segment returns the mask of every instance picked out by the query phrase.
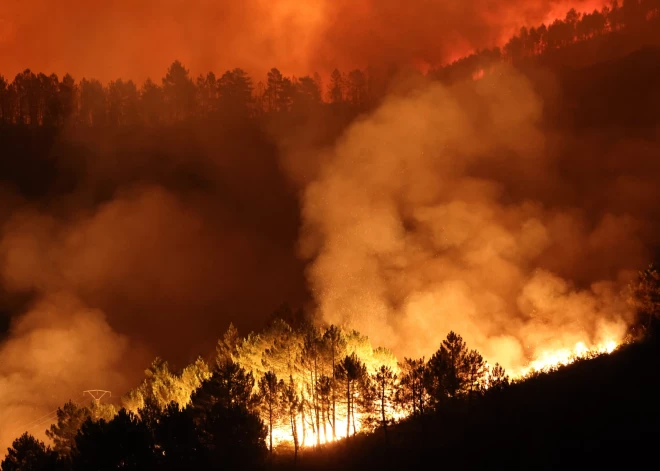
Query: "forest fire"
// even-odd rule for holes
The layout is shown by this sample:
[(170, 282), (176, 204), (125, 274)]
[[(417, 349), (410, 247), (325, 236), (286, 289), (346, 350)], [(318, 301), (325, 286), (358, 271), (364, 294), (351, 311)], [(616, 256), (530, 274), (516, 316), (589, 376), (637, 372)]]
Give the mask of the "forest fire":
[[(425, 2), (372, 1), (316, 0), (301, 8), (295, 0), (253, 3), (209, 2), (201, 9), (167, 5), (134, 13), (132, 26), (118, 20), (129, 12), (118, 0), (94, 21), (78, 21), (77, 15), (31, 28), (19, 1), (0, 14), (0, 53), (16, 49), (5, 68), (23, 72), (0, 78), (0, 337), (0, 445), (8, 451), (5, 463), (20, 462), (25, 453), (65, 469), (99, 469), (133, 462), (140, 469), (250, 469), (281, 458), (296, 460), (335, 452), (334, 441), (351, 461), (351, 449), (395, 446), (437, 446), (442, 458), (480, 453), (497, 456), (524, 433), (549, 449), (564, 449), (586, 437), (566, 435), (585, 430), (571, 422), (574, 412), (613, 390), (629, 392), (628, 409), (651, 380), (637, 373), (653, 363), (654, 318), (660, 317), (660, 275), (655, 268), (637, 272), (658, 253), (658, 136), (657, 77), (647, 72), (660, 66), (659, 2), (634, 0), (605, 4), (599, 0), (551, 0), (523, 8), (528, 2)], [(113, 403), (81, 402), (79, 390), (112, 389)], [(631, 414), (601, 414), (625, 402), (612, 395), (594, 408), (605, 420)], [(583, 6), (592, 12), (556, 10), (550, 5)], [(69, 65), (80, 57), (70, 75), (47, 74)], [(30, 9), (49, 20), (56, 6)], [(534, 460), (545, 450), (524, 444)], [(35, 31), (59, 41), (33, 41)], [(137, 437), (129, 448), (118, 446), (128, 436)], [(161, 79), (153, 72), (173, 60)], [(301, 308), (273, 310), (283, 302)], [(568, 418), (552, 424), (543, 415)], [(624, 347), (629, 336), (645, 340)], [(93, 14), (88, 1), (79, 14)], [(92, 30), (96, 40), (79, 40)], [(131, 31), (149, 36), (144, 44)]]
[(520, 379), (535, 373), (551, 371), (559, 367), (568, 365), (580, 359), (584, 359), (603, 354), (609, 354), (616, 350), (621, 344), (613, 340), (609, 340), (591, 347), (587, 347), (583, 342), (579, 342), (572, 348), (567, 348), (555, 350), (544, 350), (540, 351), (536, 358), (525, 367), (511, 373), (511, 377), (515, 379)]

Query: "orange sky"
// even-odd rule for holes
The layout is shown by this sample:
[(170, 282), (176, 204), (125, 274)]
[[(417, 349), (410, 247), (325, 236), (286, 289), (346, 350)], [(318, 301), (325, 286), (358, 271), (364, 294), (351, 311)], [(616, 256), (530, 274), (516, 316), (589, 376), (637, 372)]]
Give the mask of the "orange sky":
[(262, 74), (275, 65), (288, 74), (302, 75), (316, 71), (325, 72), (337, 66), (344, 68), (391, 62), (441, 63), (474, 49), (496, 45), (522, 25), (532, 25), (561, 16), (572, 6), (585, 11), (602, 6), (605, 0), (545, 0), (538, 2), (518, 0), (322, 0), (108, 0), (95, 2), (91, 0), (4, 0), (0, 14), (0, 73), (10, 77), (26, 68), (60, 75), (69, 71), (76, 78), (95, 77), (105, 81), (119, 77), (143, 80), (148, 76), (159, 79), (173, 59), (181, 59), (195, 74), (212, 70), (220, 73), (228, 68), (241, 67), (254, 74)]

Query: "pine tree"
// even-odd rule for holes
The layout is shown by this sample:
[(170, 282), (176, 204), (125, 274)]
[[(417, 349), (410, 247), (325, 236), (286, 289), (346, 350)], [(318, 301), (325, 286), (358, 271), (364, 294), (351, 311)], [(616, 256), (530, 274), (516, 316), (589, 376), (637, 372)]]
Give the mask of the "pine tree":
[(331, 325), (326, 331), (323, 336), (323, 339), (326, 353), (329, 358), (330, 365), (332, 373), (332, 380), (331, 385), (332, 389), (331, 393), (332, 413), (332, 427), (333, 441), (336, 440), (336, 413), (337, 391), (337, 376), (336, 378), (337, 367), (339, 360), (342, 357), (345, 350), (346, 342), (344, 335), (337, 326)]
[(36, 439), (26, 432), (14, 441), (11, 448), (9, 448), (5, 457), (0, 466), (0, 471), (50, 471), (58, 469), (58, 465), (57, 454), (48, 447), (41, 441)]
[(281, 396), (280, 401), (289, 421), (291, 429), (291, 434), (294, 445), (294, 459), (297, 460), (297, 458), (299, 447), (299, 441), (297, 423), (297, 419), (300, 407), (300, 399), (297, 392), (297, 388), (291, 375), (288, 383), (280, 382), (280, 392)]
[(408, 358), (404, 358), (404, 362), (401, 366), (402, 374), (398, 390), (396, 392), (396, 401), (403, 409), (408, 411), (411, 415), (420, 415), (424, 414), (428, 399), (426, 373), (426, 366), (423, 358), (416, 360)]
[(69, 400), (65, 405), (57, 410), (57, 423), (51, 425), (49, 430), (46, 431), (47, 437), (53, 441), (54, 451), (63, 457), (69, 457), (75, 442), (75, 437), (83, 423), (91, 416), (91, 411), (86, 407), (81, 407)]
[(354, 436), (356, 431), (355, 420), (355, 400), (356, 390), (359, 382), (364, 380), (367, 375), (366, 367), (354, 353), (349, 356), (344, 357), (339, 363), (336, 368), (337, 371), (336, 376), (344, 385), (345, 389), (347, 410), (346, 411), (346, 422), (347, 430), (346, 437), (350, 437), (350, 431), (351, 423), (353, 424)]
[(259, 382), (259, 393), (262, 409), (266, 416), (269, 435), (269, 450), (272, 456), (273, 450), (273, 427), (277, 420), (280, 407), (280, 384), (275, 373), (271, 371), (264, 374)]
[(216, 362), (219, 367), (227, 361), (235, 361), (240, 341), (239, 332), (231, 322), (222, 339), (218, 341), (216, 349)]
[(502, 366), (497, 363), (488, 371), (488, 391), (492, 391), (496, 392), (501, 391), (506, 388), (509, 384), (509, 378)]
[(380, 406), (380, 413), (381, 425), (384, 431), (386, 441), (388, 441), (387, 427), (390, 420), (388, 417), (388, 409), (390, 409), (392, 405), (392, 400), (395, 395), (396, 391), (395, 389), (397, 376), (393, 373), (392, 369), (384, 365), (382, 365), (373, 376), (376, 387), (377, 398)]

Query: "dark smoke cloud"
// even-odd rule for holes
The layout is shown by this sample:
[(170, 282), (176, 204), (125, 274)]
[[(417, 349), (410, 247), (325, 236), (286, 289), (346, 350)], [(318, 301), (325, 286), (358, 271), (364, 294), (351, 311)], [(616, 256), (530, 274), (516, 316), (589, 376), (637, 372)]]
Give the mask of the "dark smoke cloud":
[(260, 75), (274, 65), (291, 74), (307, 74), (317, 70), (325, 74), (337, 66), (343, 68), (394, 63), (436, 64), (455, 58), (473, 49), (498, 45), (520, 26), (531, 25), (561, 17), (572, 7), (588, 11), (605, 3), (601, 0), (545, 0), (541, 2), (514, 0), (503, 2), (493, 0), (449, 1), (414, 0), (410, 2), (365, 0), (316, 0), (305, 2), (294, 0), (249, 0), (237, 2), (227, 0), (103, 1), (67, 0), (56, 2), (45, 0), (5, 0), (0, 16), (0, 55), (3, 59), (1, 73), (11, 76), (28, 67), (34, 70), (62, 74), (70, 71), (75, 77), (92, 76), (104, 80), (125, 77), (142, 80), (148, 76), (159, 77), (174, 59), (180, 59), (196, 73), (239, 67)]

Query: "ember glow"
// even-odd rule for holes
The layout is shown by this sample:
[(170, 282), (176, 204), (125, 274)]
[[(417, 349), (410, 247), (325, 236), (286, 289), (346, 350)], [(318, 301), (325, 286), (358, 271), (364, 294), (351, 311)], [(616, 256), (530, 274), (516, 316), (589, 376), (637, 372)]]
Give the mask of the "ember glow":
[(620, 346), (619, 342), (613, 340), (609, 340), (600, 344), (589, 347), (582, 342), (577, 342), (573, 348), (567, 348), (556, 350), (544, 350), (539, 353), (536, 359), (526, 366), (519, 370), (511, 372), (511, 377), (515, 379), (523, 378), (533, 373), (551, 371), (562, 366), (568, 365), (579, 359), (583, 359), (602, 354), (610, 354)]

